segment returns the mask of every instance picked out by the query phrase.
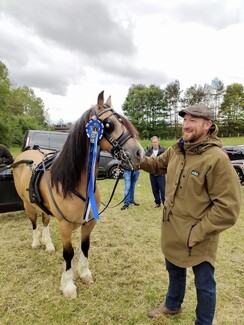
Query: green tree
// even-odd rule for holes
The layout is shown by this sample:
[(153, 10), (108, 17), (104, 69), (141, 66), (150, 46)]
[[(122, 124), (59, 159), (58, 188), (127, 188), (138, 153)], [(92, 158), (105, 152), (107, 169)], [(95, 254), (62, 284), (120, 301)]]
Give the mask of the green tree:
[(122, 107), (124, 113), (137, 128), (141, 136), (149, 137), (153, 134), (158, 134), (163, 125), (165, 125), (165, 120), (166, 114), (165, 109), (166, 103), (164, 98), (164, 94), (163, 90), (159, 87), (155, 85), (150, 85), (148, 88), (144, 85), (141, 84), (137, 85), (132, 85), (129, 89), (128, 94), (124, 103)]
[(228, 127), (229, 133), (231, 134), (233, 129), (242, 131), (244, 128), (244, 86), (238, 83), (234, 83), (228, 86), (227, 86), (223, 101), (221, 105), (219, 114), (222, 121), (224, 125)]
[(178, 125), (178, 115), (177, 113), (179, 105), (180, 99), (181, 94), (180, 83), (177, 79), (173, 82), (168, 84), (165, 89), (165, 97), (167, 104), (168, 115), (171, 127), (173, 127), (173, 125), (176, 129)]
[(213, 108), (214, 114), (215, 119), (218, 119), (219, 111), (221, 104), (223, 100), (223, 96), (225, 91), (225, 87), (223, 82), (216, 77), (216, 78), (213, 79), (211, 83), (211, 87), (210, 92), (211, 92), (212, 102), (211, 107)]
[(14, 115), (18, 115), (19, 114), (32, 117), (35, 118), (38, 124), (43, 127), (47, 127), (48, 123), (48, 115), (46, 111), (45, 110), (44, 104), (42, 99), (38, 97), (36, 97), (34, 91), (30, 88), (29, 88), (25, 86), (23, 87), (15, 88), (11, 90), (11, 95), (8, 102), (8, 108), (11, 113), (12, 111)]
[(144, 123), (143, 118), (144, 112), (146, 108), (146, 86), (145, 86), (141, 84), (137, 85), (133, 85), (129, 88), (127, 96), (124, 103), (123, 104), (122, 109), (125, 115), (131, 122), (137, 126), (140, 122)]
[(206, 87), (204, 88), (203, 86), (199, 85), (197, 87), (196, 83), (195, 85), (188, 88), (186, 90), (184, 94), (183, 100), (186, 105), (194, 105), (192, 104), (197, 103), (204, 102), (206, 99)]
[(7, 104), (11, 89), (11, 84), (10, 80), (8, 76), (8, 70), (4, 63), (3, 64), (0, 60), (0, 143), (5, 144), (3, 145), (9, 146), (11, 143), (11, 129), (9, 123), (10, 119), (7, 108)]
[(25, 86), (23, 87), (12, 87), (8, 74), (8, 68), (0, 61), (0, 142), (8, 146), (20, 144), (23, 139), (24, 134), (27, 129), (44, 129), (49, 128), (49, 118), (48, 111), (45, 109), (44, 104), (41, 98), (37, 97), (32, 89)]
[(6, 66), (0, 61), (0, 110), (1, 112), (5, 111), (6, 107), (6, 105), (10, 92), (10, 88), (11, 84), (10, 80), (8, 76), (8, 70)]

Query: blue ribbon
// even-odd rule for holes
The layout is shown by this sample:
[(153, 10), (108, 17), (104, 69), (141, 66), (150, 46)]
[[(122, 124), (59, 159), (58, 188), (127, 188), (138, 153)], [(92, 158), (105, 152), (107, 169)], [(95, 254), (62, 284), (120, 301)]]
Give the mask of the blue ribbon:
[(88, 177), (87, 196), (87, 200), (88, 200), (86, 212), (84, 218), (87, 222), (89, 219), (89, 213), (91, 209), (92, 211), (94, 220), (98, 220), (99, 219), (99, 215), (95, 197), (94, 192), (95, 194), (95, 170), (97, 154), (98, 143), (99, 139), (101, 139), (103, 135), (103, 125), (101, 121), (96, 119), (97, 118), (93, 118), (92, 120), (87, 123), (86, 128), (87, 135), (90, 140), (89, 144), (88, 165), (89, 170), (88, 171)]

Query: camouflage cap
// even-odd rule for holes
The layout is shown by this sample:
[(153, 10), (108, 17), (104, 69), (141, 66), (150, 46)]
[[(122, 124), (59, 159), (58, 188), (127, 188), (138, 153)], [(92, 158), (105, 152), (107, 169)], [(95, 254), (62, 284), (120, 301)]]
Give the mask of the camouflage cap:
[(209, 120), (213, 120), (214, 118), (214, 114), (212, 110), (204, 105), (200, 103), (198, 103), (191, 106), (189, 106), (179, 111), (179, 115), (183, 118), (185, 114), (189, 114), (194, 116), (203, 118)]

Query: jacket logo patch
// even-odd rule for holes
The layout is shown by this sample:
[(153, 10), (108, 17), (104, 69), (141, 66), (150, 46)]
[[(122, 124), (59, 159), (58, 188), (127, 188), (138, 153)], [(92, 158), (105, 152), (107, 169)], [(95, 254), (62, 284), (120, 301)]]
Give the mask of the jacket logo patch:
[(199, 176), (199, 172), (195, 171), (196, 170), (192, 170), (191, 174), (194, 176)]

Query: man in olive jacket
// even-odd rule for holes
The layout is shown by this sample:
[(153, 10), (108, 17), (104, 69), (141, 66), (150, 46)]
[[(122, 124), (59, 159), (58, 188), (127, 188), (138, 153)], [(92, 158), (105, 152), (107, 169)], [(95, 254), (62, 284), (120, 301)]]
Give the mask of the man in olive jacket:
[(141, 169), (154, 174), (167, 174), (166, 195), (161, 227), (161, 245), (164, 256), (169, 277), (169, 286), (164, 305), (149, 312), (148, 316), (153, 317), (159, 314), (170, 315), (180, 313), (185, 293), (186, 279), (186, 268), (192, 267), (194, 273), (197, 296), (196, 319), (195, 325), (211, 325), (214, 317), (216, 301), (216, 286), (214, 276), (214, 268), (219, 238), (219, 233), (235, 224), (240, 211), (241, 203), (241, 191), (238, 177), (228, 157), (222, 149), (222, 143), (217, 136), (218, 128), (213, 122), (213, 111), (201, 104), (195, 104), (180, 111), (179, 115), (183, 118), (182, 131), (183, 135), (179, 142), (167, 149), (164, 153), (157, 157), (145, 157), (145, 161), (140, 165)]

